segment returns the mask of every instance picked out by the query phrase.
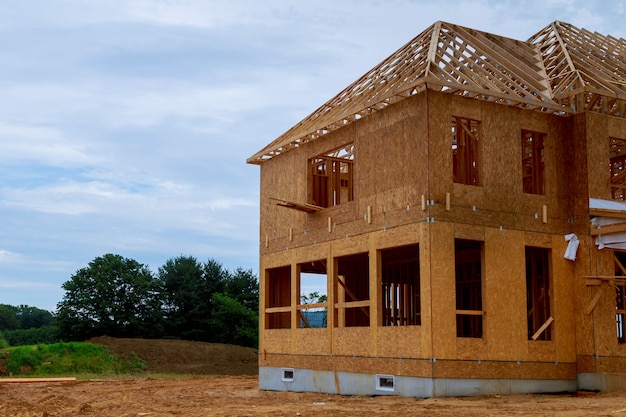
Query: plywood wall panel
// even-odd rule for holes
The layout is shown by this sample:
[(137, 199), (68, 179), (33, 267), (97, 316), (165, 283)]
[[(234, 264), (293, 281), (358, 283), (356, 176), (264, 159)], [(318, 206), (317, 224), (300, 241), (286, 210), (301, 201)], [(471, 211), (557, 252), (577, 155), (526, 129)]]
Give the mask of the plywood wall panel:
[(575, 311), (578, 305), (574, 303), (574, 281), (572, 261), (566, 260), (563, 256), (567, 247), (567, 242), (560, 236), (553, 236), (551, 246), (552, 250), (551, 255), (551, 260), (552, 292), (551, 296), (553, 316), (555, 320), (552, 325), (554, 340), (556, 347), (556, 359), (561, 362), (573, 362), (576, 358), (576, 322)]
[(433, 356), (440, 358), (456, 358), (456, 312), (455, 273), (454, 240), (454, 224), (436, 222), (429, 225), (430, 263), (431, 312)]
[(479, 163), (481, 167), (481, 182), (485, 195), (485, 207), (491, 210), (506, 212), (514, 212), (518, 209), (522, 186), (521, 173), (521, 138), (520, 120), (524, 114), (511, 108), (491, 103), (483, 103), (479, 136), (480, 147)]
[(346, 328), (334, 328), (333, 337), (333, 354), (337, 355), (360, 356), (371, 356), (369, 339), (370, 337), (370, 331), (369, 327), (348, 327)]
[(287, 354), (291, 353), (292, 331), (289, 329), (265, 329), (263, 332), (263, 343), (261, 351), (264, 351), (274, 353), (283, 353)]
[(402, 326), (398, 327), (380, 327), (377, 332), (376, 341), (376, 355), (383, 357), (421, 358), (423, 358), (422, 348), (422, 338), (424, 337), (421, 326)]
[(525, 259), (523, 240), (524, 232), (486, 228), (484, 232), (485, 236), (484, 253), (484, 292), (483, 297), (486, 314), (484, 322), (485, 328), (485, 336), (489, 342), (488, 346), (489, 352), (488, 359), (505, 360), (526, 359), (527, 355), (525, 344), (527, 339), (526, 296)]
[(294, 336), (295, 342), (295, 347), (293, 351), (294, 354), (305, 355), (331, 355), (330, 329), (326, 328), (303, 328), (298, 330), (297, 328)]
[(610, 186), (610, 179), (608, 145), (609, 138), (607, 129), (608, 125), (606, 120), (607, 116), (599, 115), (592, 113), (586, 113), (586, 128), (587, 160), (589, 188), (589, 197), (594, 198), (611, 199)]

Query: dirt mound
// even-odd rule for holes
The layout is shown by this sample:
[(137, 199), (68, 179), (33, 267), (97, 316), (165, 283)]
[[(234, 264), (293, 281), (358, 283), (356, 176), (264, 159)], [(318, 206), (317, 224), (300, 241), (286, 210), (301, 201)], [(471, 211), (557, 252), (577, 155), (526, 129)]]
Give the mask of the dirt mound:
[(124, 357), (131, 357), (133, 352), (147, 364), (146, 372), (154, 373), (195, 374), (226, 375), (258, 375), (257, 353), (255, 349), (231, 345), (179, 340), (162, 340), (98, 337), (87, 340), (90, 343), (108, 346), (114, 354)]

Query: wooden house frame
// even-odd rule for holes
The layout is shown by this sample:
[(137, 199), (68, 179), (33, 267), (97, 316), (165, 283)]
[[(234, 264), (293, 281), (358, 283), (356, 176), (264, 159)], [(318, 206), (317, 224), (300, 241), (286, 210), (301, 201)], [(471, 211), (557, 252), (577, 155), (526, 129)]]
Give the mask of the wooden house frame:
[[(260, 166), (260, 385), (261, 389), (374, 395), (437, 396), (617, 389), (626, 386), (626, 163), (626, 40), (587, 31), (557, 20), (524, 42), (439, 21), (246, 161)], [(308, 279), (314, 279), (325, 297), (304, 303)], [(313, 311), (325, 315), (321, 325), (310, 325)]]

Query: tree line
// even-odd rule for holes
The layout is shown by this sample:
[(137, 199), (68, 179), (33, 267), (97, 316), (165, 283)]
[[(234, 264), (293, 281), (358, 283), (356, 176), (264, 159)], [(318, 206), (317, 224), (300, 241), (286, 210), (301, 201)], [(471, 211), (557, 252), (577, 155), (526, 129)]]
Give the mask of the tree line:
[(66, 291), (53, 318), (59, 341), (83, 341), (98, 336), (141, 338), (170, 338), (232, 344), (253, 347), (258, 346), (258, 317), (259, 295), (258, 280), (251, 270), (238, 269), (229, 271), (213, 258), (203, 263), (190, 256), (181, 256), (170, 259), (154, 273), (146, 266), (134, 260), (113, 254), (107, 254), (97, 258), (71, 276), (61, 287)]

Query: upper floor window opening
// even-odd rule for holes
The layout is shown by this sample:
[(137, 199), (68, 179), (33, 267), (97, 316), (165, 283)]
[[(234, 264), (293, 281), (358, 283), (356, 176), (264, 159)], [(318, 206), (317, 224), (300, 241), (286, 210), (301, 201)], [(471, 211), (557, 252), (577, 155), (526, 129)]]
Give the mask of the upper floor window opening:
[(545, 195), (544, 169), (544, 146), (545, 134), (526, 130), (522, 130), (522, 163), (523, 193)]
[(454, 116), (452, 118), (452, 144), (451, 144), (453, 163), (453, 178), (454, 182), (468, 185), (480, 185), (480, 177), (479, 173), (480, 169), (479, 144), (479, 131), (480, 121)]
[(314, 205), (325, 208), (334, 206), (354, 200), (354, 144), (351, 143), (316, 157), (309, 159), (308, 190), (308, 203)]

